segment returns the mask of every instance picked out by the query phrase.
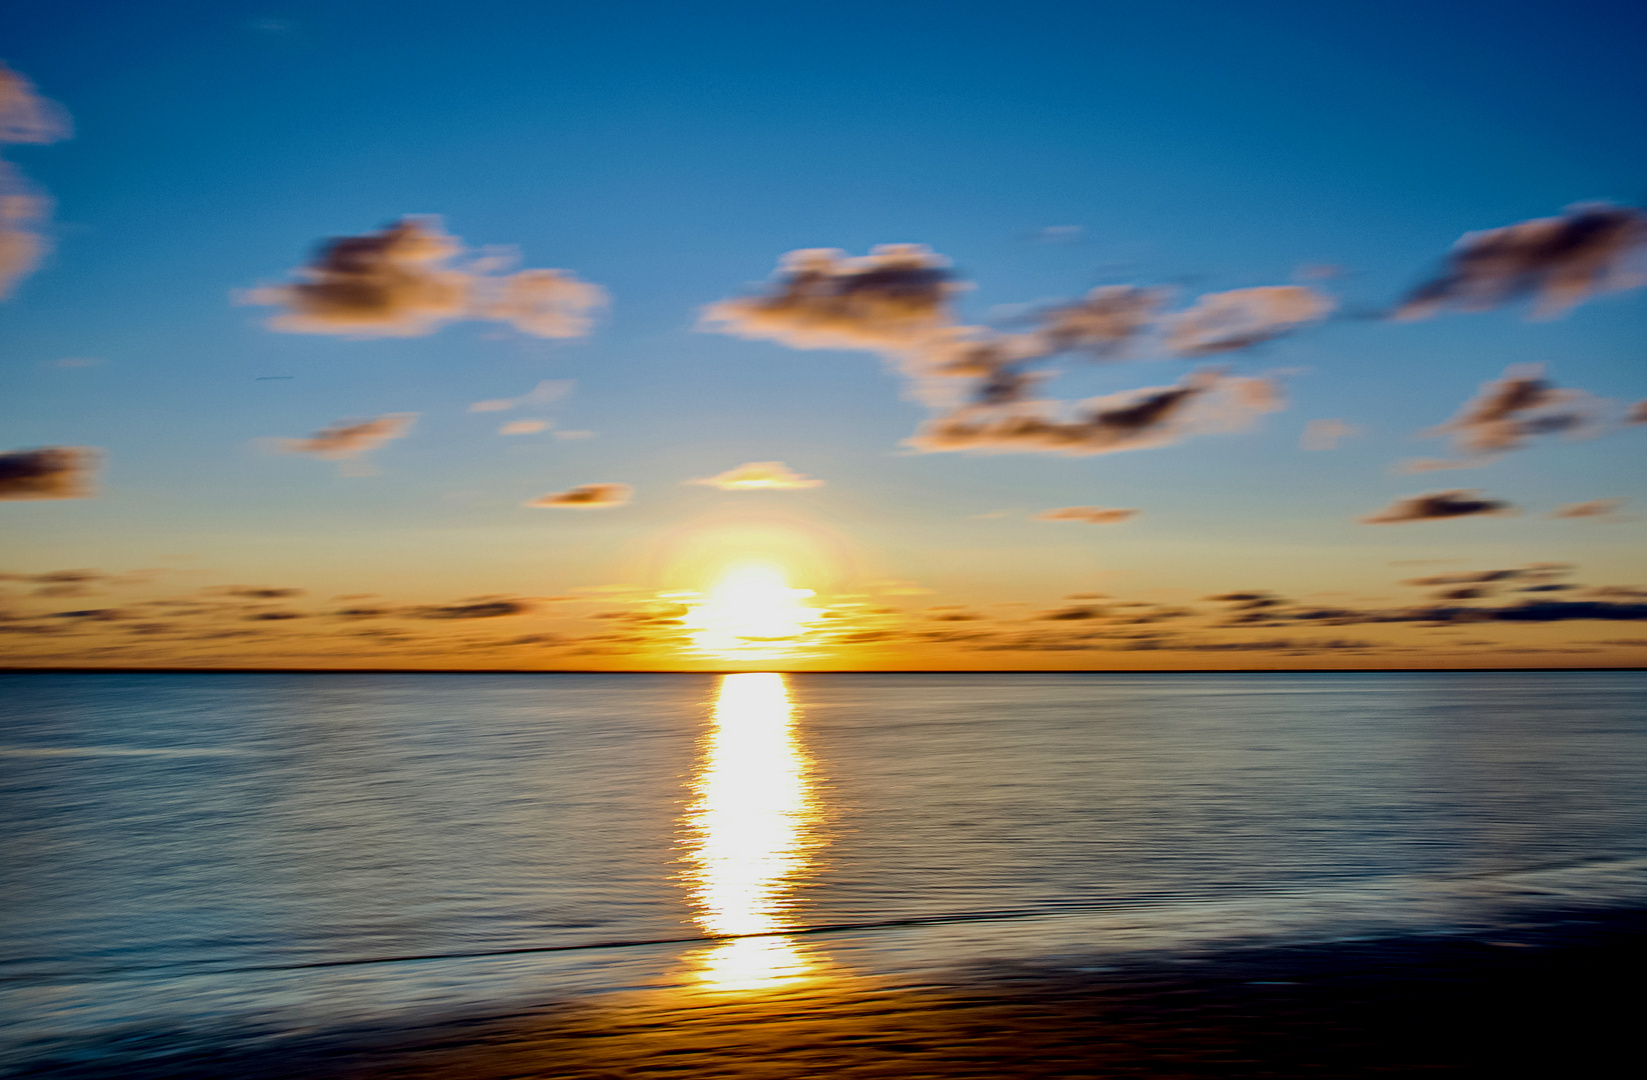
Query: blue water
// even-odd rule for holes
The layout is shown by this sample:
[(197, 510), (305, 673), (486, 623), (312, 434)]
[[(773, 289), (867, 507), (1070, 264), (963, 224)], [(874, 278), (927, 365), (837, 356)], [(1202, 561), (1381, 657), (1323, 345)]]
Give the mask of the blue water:
[[(0, 945), (0, 1065), (133, 1030), (226, 1039), (498, 1009), (606, 991), (700, 986), (706, 924), (689, 883), (692, 836), (687, 823), (722, 677), (705, 674), (0, 675), (0, 850), (5, 918)], [(859, 978), (998, 958), (1095, 956), (1259, 940), (1303, 940), (1486, 924), (1544, 907), (1641, 905), (1647, 881), (1647, 673), (806, 675), (785, 677), (808, 808), (792, 864), (771, 891), (781, 927), (842, 927), (790, 940), (813, 978)]]

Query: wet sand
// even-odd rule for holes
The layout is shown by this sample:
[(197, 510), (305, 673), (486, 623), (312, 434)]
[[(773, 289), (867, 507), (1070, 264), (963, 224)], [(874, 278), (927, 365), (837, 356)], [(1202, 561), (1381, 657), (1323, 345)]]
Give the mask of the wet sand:
[(757, 1080), (816, 1078), (1364, 1077), (1411, 1073), (1440, 1076), (1545, 1077), (1610, 1075), (1615, 1057), (1630, 1061), (1638, 1013), (1634, 988), (1647, 957), (1647, 912), (1566, 914), (1469, 935), (1386, 939), (1148, 958), (1096, 970), (1102, 958), (951, 972), (941, 983), (836, 985), (757, 995), (682, 994), (672, 999), (609, 999), (393, 1032), (362, 1032), (320, 1040), (283, 1039), (256, 1053), (231, 1056), (167, 1045), (165, 1033), (145, 1033), (149, 1049), (173, 1051), (142, 1064), (87, 1060), (43, 1063), (23, 1075), (134, 1080), (426, 1079), (431, 1080), (718, 1078)]

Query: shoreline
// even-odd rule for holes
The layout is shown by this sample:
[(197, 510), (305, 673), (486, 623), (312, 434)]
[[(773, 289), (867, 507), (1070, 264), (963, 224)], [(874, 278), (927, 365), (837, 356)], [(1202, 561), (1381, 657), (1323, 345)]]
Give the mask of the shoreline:
[(386, 1080), (415, 1077), (424, 1080), (606, 1080), (674, 1077), (797, 1080), (803, 1078), (1370, 1077), (1414, 1070), (1441, 1076), (1604, 1075), (1603, 1063), (1627, 1051), (1634, 1009), (1613, 987), (1628, 985), (1647, 959), (1647, 909), (1555, 911), (1485, 930), (1136, 957), (1107, 966), (1102, 957), (1027, 960), (957, 969), (918, 982), (868, 979), (742, 995), (687, 992), (552, 1003), (495, 1017), (274, 1039), (257, 1049), (168, 1046), (166, 1032), (37, 1060), (12, 1075), (80, 1080), (216, 1080)]

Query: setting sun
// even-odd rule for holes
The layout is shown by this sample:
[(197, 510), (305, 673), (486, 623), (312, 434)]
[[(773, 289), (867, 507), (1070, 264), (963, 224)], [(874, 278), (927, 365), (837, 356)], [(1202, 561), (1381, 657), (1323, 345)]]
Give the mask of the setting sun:
[(813, 590), (790, 588), (782, 569), (767, 563), (745, 563), (728, 570), (703, 602), (690, 607), (685, 623), (696, 649), (725, 660), (771, 660), (792, 656), (822, 614), (820, 609), (803, 605), (802, 600), (813, 595)]

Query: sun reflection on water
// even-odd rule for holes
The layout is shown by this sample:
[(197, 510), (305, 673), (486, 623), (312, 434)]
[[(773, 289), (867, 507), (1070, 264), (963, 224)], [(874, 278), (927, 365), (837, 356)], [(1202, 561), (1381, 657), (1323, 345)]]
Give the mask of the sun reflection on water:
[[(687, 882), (699, 927), (713, 935), (764, 935), (782, 929), (790, 895), (809, 866), (810, 830), (815, 814), (807, 760), (795, 734), (793, 710), (784, 677), (774, 672), (723, 675), (693, 787), (695, 797), (686, 814), (689, 841)], [(698, 978), (714, 990), (760, 989), (802, 977), (813, 967), (811, 962), (789, 937), (740, 937), (716, 943), (695, 958)]]

